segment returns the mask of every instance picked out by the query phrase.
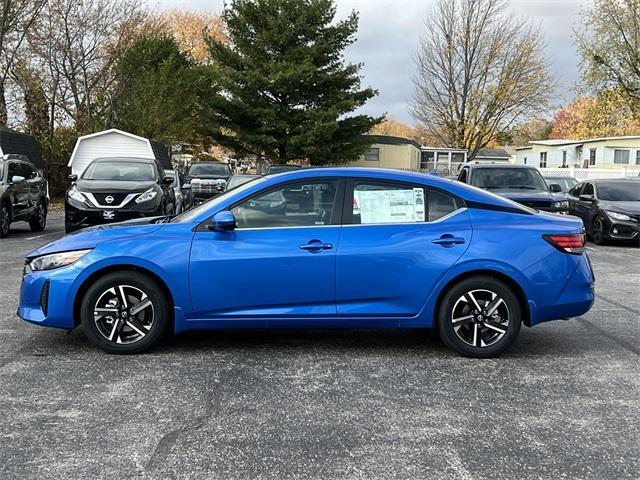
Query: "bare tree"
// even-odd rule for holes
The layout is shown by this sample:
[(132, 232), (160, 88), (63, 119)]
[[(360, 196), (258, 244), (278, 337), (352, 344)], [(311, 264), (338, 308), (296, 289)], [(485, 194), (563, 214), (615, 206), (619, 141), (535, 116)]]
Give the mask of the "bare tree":
[(36, 18), (47, 0), (3, 0), (0, 15), (0, 124), (7, 124), (8, 118), (7, 105), (5, 95), (6, 82), (9, 77), (25, 39)]
[(79, 133), (91, 132), (99, 126), (100, 110), (105, 107), (106, 99), (115, 77), (114, 66), (120, 54), (136, 34), (137, 26), (142, 23), (146, 15), (140, 0), (49, 0), (38, 20), (37, 33), (29, 37), (29, 44), (34, 56), (31, 61), (40, 67), (36, 69), (47, 74), (48, 95), (51, 108), (51, 121), (61, 115), (73, 124)]
[(583, 80), (597, 91), (617, 86), (626, 96), (633, 110), (640, 116), (640, 0), (595, 0), (593, 7), (583, 12), (583, 24), (581, 29), (575, 32), (579, 51), (583, 59), (582, 66)]
[(470, 159), (501, 132), (508, 129), (518, 121), (546, 110), (553, 87), (553, 82), (548, 72), (544, 55), (544, 40), (537, 26), (506, 14), (506, 0), (439, 0), (425, 23), (425, 30), (417, 55), (417, 70), (413, 79), (415, 88), (411, 108), (412, 113), (429, 133), (446, 146), (470, 149)]

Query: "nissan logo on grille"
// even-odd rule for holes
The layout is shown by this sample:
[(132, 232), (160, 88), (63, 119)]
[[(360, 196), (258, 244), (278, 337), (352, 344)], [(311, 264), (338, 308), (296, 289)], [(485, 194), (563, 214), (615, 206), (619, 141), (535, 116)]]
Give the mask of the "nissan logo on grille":
[(105, 202), (109, 204), (113, 203), (114, 199), (114, 197), (109, 195), (105, 198)]

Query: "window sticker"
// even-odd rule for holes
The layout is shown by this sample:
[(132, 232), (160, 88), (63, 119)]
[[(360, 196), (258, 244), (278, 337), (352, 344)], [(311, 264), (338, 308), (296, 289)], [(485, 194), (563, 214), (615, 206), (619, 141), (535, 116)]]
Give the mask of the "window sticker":
[(414, 188), (405, 190), (386, 190), (356, 191), (354, 206), (354, 211), (358, 208), (361, 218), (361, 224), (394, 223), (425, 222), (425, 207), (424, 190), (421, 188)]

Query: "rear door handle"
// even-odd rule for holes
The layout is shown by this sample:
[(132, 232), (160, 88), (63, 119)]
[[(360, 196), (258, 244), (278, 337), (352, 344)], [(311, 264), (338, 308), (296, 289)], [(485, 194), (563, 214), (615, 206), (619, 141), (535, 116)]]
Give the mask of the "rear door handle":
[(450, 247), (456, 244), (461, 244), (465, 243), (465, 239), (461, 237), (455, 237), (449, 234), (444, 234), (440, 238), (432, 240), (432, 243), (446, 247)]
[(314, 253), (316, 253), (322, 250), (328, 250), (333, 248), (333, 245), (330, 243), (325, 243), (318, 240), (311, 240), (308, 244), (302, 245), (298, 248)]

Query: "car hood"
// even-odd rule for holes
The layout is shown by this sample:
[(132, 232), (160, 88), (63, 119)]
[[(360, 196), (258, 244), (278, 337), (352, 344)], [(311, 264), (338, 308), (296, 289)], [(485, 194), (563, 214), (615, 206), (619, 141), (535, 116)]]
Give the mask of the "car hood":
[(545, 190), (512, 189), (490, 189), (491, 192), (519, 202), (528, 201), (547, 201), (552, 202), (566, 200), (567, 198), (565, 194), (559, 193), (555, 194)]
[(629, 214), (640, 214), (640, 202), (636, 201), (608, 201), (600, 200), (600, 206), (602, 209), (616, 211)]
[(27, 254), (27, 258), (35, 257), (48, 254), (66, 251), (86, 249), (94, 248), (100, 243), (105, 241), (149, 234), (157, 230), (164, 225), (161, 223), (154, 223), (159, 217), (148, 217), (130, 221), (97, 226), (84, 229), (65, 236), (59, 239), (49, 243)]
[(118, 181), (96, 180), (78, 180), (76, 183), (76, 187), (79, 191), (92, 193), (95, 192), (103, 192), (116, 193), (120, 192), (125, 193), (136, 193), (144, 191), (157, 184), (155, 181)]

